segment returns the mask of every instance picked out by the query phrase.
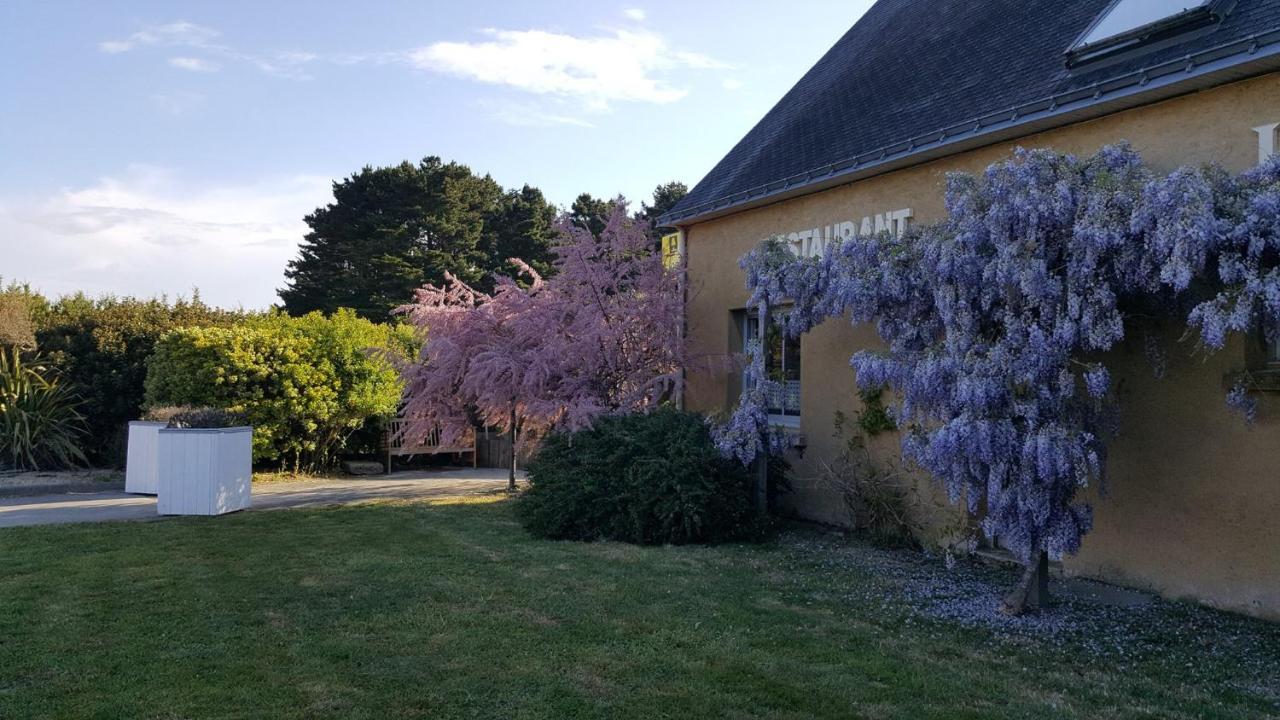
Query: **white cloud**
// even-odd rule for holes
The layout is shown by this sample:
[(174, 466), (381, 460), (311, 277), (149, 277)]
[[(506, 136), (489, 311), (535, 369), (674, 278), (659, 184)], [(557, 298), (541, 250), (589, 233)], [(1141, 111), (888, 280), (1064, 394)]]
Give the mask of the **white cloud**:
[[(681, 70), (728, 70), (731, 66), (700, 53), (672, 49), (662, 36), (645, 29), (617, 30), (588, 37), (540, 30), (483, 30), (490, 39), (473, 42), (437, 42), (414, 50), (319, 54), (302, 50), (247, 52), (219, 41), (219, 31), (185, 21), (147, 26), (123, 39), (100, 41), (99, 50), (112, 55), (148, 48), (186, 49), (194, 52), (168, 57), (171, 66), (193, 72), (213, 72), (230, 65), (250, 66), (263, 74), (290, 79), (310, 79), (307, 69), (321, 62), (337, 66), (368, 65), (405, 65), (541, 95), (571, 98), (592, 111), (606, 111), (612, 102), (624, 101), (666, 104), (681, 100), (689, 91), (672, 85), (666, 77)], [(648, 16), (642, 8), (632, 7), (624, 9), (624, 16), (639, 23)], [(555, 119), (556, 124), (584, 124), (582, 120), (565, 115)]]
[(589, 109), (602, 111), (615, 101), (631, 101), (664, 104), (677, 101), (686, 95), (688, 91), (670, 86), (657, 75), (684, 68), (705, 69), (724, 68), (723, 64), (697, 53), (672, 51), (661, 36), (647, 31), (616, 31), (611, 35), (586, 37), (536, 30), (519, 31), (485, 30), (492, 39), (480, 42), (440, 42), (410, 52), (411, 63), (420, 68), (475, 80), (483, 83), (513, 87), (530, 93), (574, 98), (584, 102)]
[(275, 53), (280, 62), (297, 65), (308, 63), (316, 60), (319, 56), (314, 53), (302, 51), (285, 51)]
[(203, 105), (207, 99), (203, 94), (185, 91), (180, 91), (169, 93), (158, 93), (151, 96), (151, 103), (162, 112), (176, 116), (181, 116)]
[(127, 41), (104, 41), (99, 44), (99, 49), (106, 53), (115, 54), (126, 52), (133, 48), (133, 44)]
[[(319, 58), (314, 53), (299, 51), (285, 51), (262, 54), (246, 52), (216, 41), (221, 36), (218, 30), (185, 21), (147, 26), (124, 39), (102, 41), (98, 46), (101, 51), (110, 54), (119, 54), (147, 47), (182, 48), (201, 51), (202, 54), (214, 56), (226, 62), (250, 66), (267, 75), (292, 79), (310, 79), (303, 67)], [(169, 58), (169, 64), (183, 69), (208, 72), (218, 69), (219, 65), (206, 59), (191, 57)]]
[(490, 117), (505, 124), (517, 127), (548, 127), (567, 126), (583, 128), (595, 128), (595, 124), (583, 118), (575, 116), (572, 111), (563, 107), (564, 102), (552, 103), (552, 108), (539, 104), (500, 102), (493, 100), (482, 100), (477, 103), (481, 108), (489, 111)]
[(186, 57), (173, 57), (168, 60), (170, 65), (177, 68), (195, 72), (216, 72), (220, 67), (218, 64), (198, 58)]
[(115, 54), (129, 51), (144, 46), (181, 47), (190, 47), (199, 48), (212, 47), (214, 39), (219, 36), (219, 32), (213, 29), (185, 21), (178, 21), (168, 24), (147, 26), (123, 40), (110, 40), (99, 43), (99, 48), (104, 52)]
[(6, 279), (21, 279), (54, 294), (83, 290), (90, 293), (187, 295), (197, 286), (208, 301), (227, 306), (265, 307), (276, 300), (275, 291), (283, 284), (283, 271), (307, 228), (301, 219), (315, 208), (332, 201), (329, 178), (301, 175), (263, 179), (239, 185), (201, 188), (184, 187), (181, 179), (161, 169), (136, 165), (119, 177), (105, 177), (88, 187), (66, 190), (41, 198), (0, 198), (0, 234), (4, 247)]
[(568, 115), (564, 115), (535, 111), (522, 112), (516, 111), (500, 113), (495, 113), (495, 118), (510, 125), (521, 127), (547, 127), (564, 125), (585, 128), (595, 128), (594, 124), (584, 119)]
[(731, 65), (699, 53), (687, 52), (677, 52), (673, 56), (677, 63), (694, 69), (709, 70), (723, 70), (732, 69)]
[(727, 78), (722, 81), (722, 87), (727, 90), (732, 91), (741, 90), (744, 86), (744, 82), (736, 78)]
[(384, 51), (382, 52), (356, 53), (338, 53), (327, 55), (323, 59), (337, 66), (349, 66), (365, 64), (380, 66), (391, 64), (405, 64), (408, 59), (405, 52)]

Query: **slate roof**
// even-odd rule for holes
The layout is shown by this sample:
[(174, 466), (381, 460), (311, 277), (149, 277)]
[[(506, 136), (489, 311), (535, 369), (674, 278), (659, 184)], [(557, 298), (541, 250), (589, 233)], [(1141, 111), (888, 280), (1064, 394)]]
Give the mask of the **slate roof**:
[(1238, 0), (1221, 23), (1135, 55), (1068, 68), (1064, 53), (1112, 0), (879, 0), (664, 219), (664, 223), (684, 225), (738, 208), (812, 191), (923, 160), (924, 151), (955, 152), (1002, 139), (991, 134), (1002, 129), (1010, 137), (1034, 131), (1056, 117), (1059, 125), (1083, 119), (1083, 109), (1129, 98), (1129, 107), (1160, 90), (1165, 97), (1194, 89), (1194, 80), (1224, 82), (1244, 76), (1238, 71), (1247, 65), (1256, 73), (1280, 68), (1280, 0)]

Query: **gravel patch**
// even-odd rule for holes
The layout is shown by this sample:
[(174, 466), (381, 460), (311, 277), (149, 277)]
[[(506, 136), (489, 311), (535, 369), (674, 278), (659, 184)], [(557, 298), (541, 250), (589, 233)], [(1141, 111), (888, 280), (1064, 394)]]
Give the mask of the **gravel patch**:
[(1066, 654), (1070, 660), (1116, 672), (1132, 663), (1165, 664), (1209, 682), (1225, 682), (1239, 691), (1268, 699), (1280, 710), (1280, 625), (1184, 602), (1165, 601), (1157, 597), (1127, 606), (1100, 604), (1090, 596), (1105, 595), (1110, 586), (1079, 579), (1050, 581), (1051, 606), (1017, 618), (1000, 613), (1000, 599), (1017, 581), (1017, 571), (962, 559), (948, 564), (944, 557), (918, 551), (881, 549), (856, 540), (798, 530), (784, 534), (780, 542), (790, 561), (818, 567), (831, 584), (805, 590), (829, 598), (834, 594), (852, 606), (877, 606), (886, 616), (911, 625), (926, 623), (974, 629), (990, 646), (1013, 645), (1041, 652)]
[(20, 491), (33, 488), (54, 489), (61, 487), (76, 487), (104, 485), (123, 482), (124, 476), (122, 471), (99, 469), (88, 469), (86, 470), (40, 471), (0, 471), (0, 492), (11, 491)]

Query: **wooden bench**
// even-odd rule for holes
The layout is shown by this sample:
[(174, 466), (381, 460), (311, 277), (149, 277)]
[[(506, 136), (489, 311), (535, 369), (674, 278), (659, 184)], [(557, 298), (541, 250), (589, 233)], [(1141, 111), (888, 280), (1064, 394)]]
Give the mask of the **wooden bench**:
[(466, 439), (450, 445), (440, 445), (441, 432), (438, 428), (430, 432), (421, 443), (406, 444), (403, 435), (403, 430), (407, 423), (405, 419), (397, 418), (389, 422), (384, 439), (384, 443), (387, 460), (386, 465), (387, 473), (391, 472), (393, 458), (420, 455), (433, 455), (453, 454), (460, 463), (463, 455), (470, 454), (473, 467), (477, 467), (478, 457), (475, 431), (471, 431)]

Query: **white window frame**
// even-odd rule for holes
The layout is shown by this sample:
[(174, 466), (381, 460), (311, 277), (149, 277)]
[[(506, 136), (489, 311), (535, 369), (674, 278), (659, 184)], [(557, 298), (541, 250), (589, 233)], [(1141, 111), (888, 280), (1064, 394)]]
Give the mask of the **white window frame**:
[[(803, 414), (803, 403), (799, 403), (800, 407), (795, 415), (784, 414), (777, 414), (770, 412), (768, 416), (771, 425), (791, 429), (798, 429), (801, 425), (801, 418)], [(750, 309), (742, 310), (741, 331), (743, 350), (745, 352), (751, 339), (751, 327), (754, 322), (759, 329), (759, 320), (758, 313)], [(782, 369), (785, 375), (786, 350), (787, 342), (799, 343), (799, 339), (788, 338), (784, 332), (782, 338), (783, 344), (782, 361), (784, 365)], [(748, 390), (746, 377), (744, 377), (742, 387), (743, 393)], [(761, 352), (767, 351), (763, 346), (763, 334), (761, 334)], [(803, 382), (803, 375), (800, 382)]]

